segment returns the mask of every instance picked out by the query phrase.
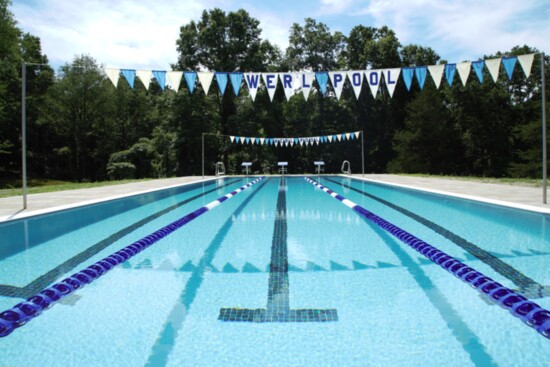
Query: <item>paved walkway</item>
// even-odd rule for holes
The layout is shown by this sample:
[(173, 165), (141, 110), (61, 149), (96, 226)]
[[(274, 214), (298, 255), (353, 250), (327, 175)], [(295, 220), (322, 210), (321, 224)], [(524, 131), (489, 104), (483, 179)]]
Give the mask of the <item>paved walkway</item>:
[[(94, 202), (183, 184), (202, 180), (202, 176), (194, 176), (190, 177), (184, 177), (154, 180), (94, 188), (62, 191), (49, 193), (27, 195), (27, 209), (23, 210), (22, 197), (20, 196), (0, 199), (0, 221), (12, 219)], [(416, 188), (436, 192), (449, 194), (506, 205), (550, 213), (550, 205), (542, 203), (542, 188), (516, 185), (484, 183), (451, 179), (405, 176), (382, 174), (366, 174), (364, 178), (370, 180)], [(353, 176), (360, 178), (361, 174)]]

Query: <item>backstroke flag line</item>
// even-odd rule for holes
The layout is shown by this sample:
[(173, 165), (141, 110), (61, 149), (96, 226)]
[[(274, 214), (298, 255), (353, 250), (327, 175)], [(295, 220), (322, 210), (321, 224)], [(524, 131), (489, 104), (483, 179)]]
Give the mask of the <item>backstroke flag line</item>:
[[(409, 92), (415, 80), (422, 91), (429, 75), (438, 90), (444, 75), (449, 87), (453, 86), (455, 74), (459, 75), (462, 86), (466, 86), (468, 80), (476, 80), (483, 84), (484, 80), (485, 67), (495, 83), (503, 73), (511, 81), (518, 63), (526, 78), (530, 77), (534, 54), (525, 55), (505, 57), (468, 62), (398, 68), (375, 69), (344, 71), (324, 71), (316, 72), (306, 71), (277, 73), (273, 72), (257, 72), (183, 71), (135, 70), (105, 67), (103, 71), (116, 88), (119, 84), (120, 77), (124, 78), (133, 89), (136, 77), (148, 91), (152, 79), (164, 90), (166, 86), (177, 92), (184, 76), (190, 95), (199, 87), (208, 95), (212, 82), (215, 81), (221, 94), (225, 95), (229, 82), (234, 95), (238, 96), (243, 85), (251, 99), (255, 101), (258, 90), (266, 90), (271, 102), (278, 88), (282, 87), (287, 102), (300, 91), (307, 102), (311, 93), (318, 93), (324, 96), (335, 96), (339, 101), (346, 84), (353, 89), (355, 97), (359, 99), (364, 83), (368, 85), (373, 97), (379, 93), (381, 84), (385, 85), (389, 96), (393, 97), (397, 83), (403, 83)], [(307, 144), (310, 140), (277, 141), (277, 145)], [(469, 78), (472, 68), (477, 78)], [(263, 144), (260, 140), (253, 143)], [(501, 63), (504, 70), (501, 74)]]
[(249, 137), (226, 135), (222, 135), (229, 137), (231, 143), (240, 144), (245, 144), (255, 145), (253, 144), (264, 145), (285, 146), (285, 147), (297, 145), (303, 146), (304, 145), (318, 145), (321, 143), (330, 143), (358, 139), (362, 131), (354, 131), (356, 132), (351, 132), (327, 135), (308, 137), (278, 138), (256, 137)]

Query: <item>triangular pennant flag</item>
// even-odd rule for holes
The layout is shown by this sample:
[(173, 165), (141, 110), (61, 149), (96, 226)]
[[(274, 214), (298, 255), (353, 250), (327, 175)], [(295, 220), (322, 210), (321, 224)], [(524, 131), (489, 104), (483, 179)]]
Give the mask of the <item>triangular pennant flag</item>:
[(333, 138), (333, 136), (329, 135), (328, 137), (328, 141), (331, 142), (332, 142)]
[(510, 81), (512, 78), (514, 69), (517, 61), (517, 57), (515, 56), (511, 56), (513, 57), (508, 57), (502, 58), (502, 62), (504, 66), (506, 72), (509, 79)]
[(135, 77), (136, 73), (135, 70), (125, 69), (121, 69), (121, 72), (124, 77), (127, 81), (133, 90)]
[(290, 139), (290, 143), (289, 141), (290, 146), (293, 146), (294, 144), (294, 139)]
[(216, 77), (216, 80), (220, 91), (222, 95), (223, 96), (225, 92), (228, 80), (228, 77), (226, 72), (217, 72), (215, 73)]
[(453, 81), (455, 72), (456, 70), (456, 64), (447, 64), (445, 67), (445, 75), (448, 82), (449, 86), (452, 86)]
[(342, 92), (346, 77), (346, 73), (339, 71), (335, 71), (337, 72), (330, 72), (328, 73), (333, 87), (337, 98), (337, 100), (339, 100)]
[(469, 62), (465, 62), (457, 64), (457, 68), (460, 78), (462, 82), (463, 86), (465, 86), (470, 73), (471, 67), (471, 63)]
[(480, 83), (483, 83), (483, 70), (484, 64), (485, 64), (483, 60), (480, 60), (472, 62), (472, 66), (477, 76)]
[(208, 95), (209, 89), (214, 76), (214, 73), (210, 72), (197, 72), (197, 74), (199, 81), (200, 82), (205, 93), (205, 95)]
[(349, 80), (355, 93), (356, 99), (359, 99), (360, 93), (362, 88), (363, 78), (363, 72), (361, 71), (348, 71), (347, 74)]
[(290, 97), (292, 97), (294, 93), (294, 78), (292, 74), (288, 73), (279, 73), (279, 78), (283, 86), (284, 91), (287, 101), (289, 101)]
[(252, 145), (254, 145), (256, 141), (256, 138), (251, 138), (250, 142), (251, 142)]
[(527, 54), (525, 55), (521, 55), (517, 57), (520, 64), (524, 72), (526, 77), (529, 78), (531, 71), (531, 69), (535, 55), (533, 54)]
[(302, 147), (304, 143), (304, 139), (303, 138), (299, 138), (300, 147), (301, 145)]
[(188, 71), (184, 72), (184, 76), (188, 86), (191, 95), (192, 94), (193, 94), (195, 86), (195, 84), (197, 76), (196, 72), (186, 72)]
[(358, 139), (360, 134), (360, 131), (358, 131), (354, 133), (356, 138)]
[(273, 101), (273, 98), (276, 90), (278, 79), (278, 74), (276, 73), (262, 73), (262, 77), (264, 81), (264, 83), (267, 89), (269, 97), (270, 97), (270, 101)]
[(235, 139), (235, 136), (229, 136), (230, 138), (231, 143), (233, 143)]
[(156, 71), (152, 71), (152, 73), (154, 77), (157, 81), (163, 91), (165, 90), (166, 80), (166, 71), (160, 71), (154, 70)]
[(392, 69), (386, 69), (382, 71), (384, 76), (384, 78), (390, 97), (393, 97), (393, 95), (397, 81), (399, 77), (401, 70), (400, 68), (396, 68)]
[(232, 72), (231, 74), (230, 72), (231, 85), (232, 83), (233, 90), (236, 96), (238, 96), (241, 87), (243, 76), (243, 74), (239, 72)]
[(382, 70), (368, 70), (366, 71), (365, 72), (365, 76), (368, 84), (370, 88), (372, 94), (375, 99), (379, 88), (380, 84)]
[(443, 73), (445, 68), (445, 64), (442, 64), (438, 65), (434, 65), (428, 66), (428, 69), (432, 78), (437, 89), (439, 89)]
[(149, 70), (137, 70), (136, 72), (136, 76), (140, 79), (144, 86), (146, 90), (148, 90), (152, 76), (152, 72)]
[(264, 145), (266, 139), (264, 138), (260, 138), (260, 144), (263, 145)]
[(342, 136), (340, 135), (342, 134), (337, 134), (336, 136), (338, 141), (341, 141)]
[(301, 86), (302, 92), (306, 101), (307, 101), (311, 90), (313, 81), (315, 77), (315, 73), (309, 72), (304, 72), (306, 73), (301, 73)]
[(412, 85), (412, 81), (414, 74), (414, 67), (404, 67), (406, 68), (402, 68), (402, 76), (408, 91), (410, 91), (411, 85)]
[(345, 135), (347, 140), (350, 140), (350, 136), (351, 134), (350, 133), (346, 133)]
[(415, 68), (415, 74), (421, 90), (422, 90), (425, 83), (426, 78), (427, 74), (427, 67), (425, 66), (420, 66)]
[(496, 82), (498, 78), (501, 61), (501, 58), (497, 58), (493, 59), (489, 59), (485, 60), (485, 63), (492, 77), (494, 82)]
[(355, 138), (355, 134), (354, 133), (350, 133), (349, 132), (350, 136), (348, 140), (354, 140)]
[(236, 143), (239, 143), (241, 139), (239, 138), (241, 137), (237, 136), (235, 138)]
[(294, 143), (297, 144), (298, 144), (298, 138), (294, 138)]
[(245, 141), (247, 144), (250, 143), (250, 137), (247, 137), (246, 136)]
[(168, 71), (166, 75), (169, 85), (177, 92), (179, 89), (183, 72), (179, 71)]
[(315, 137), (315, 141), (317, 145), (319, 145), (320, 139), (320, 137)]
[(244, 77), (247, 85), (248, 86), (249, 94), (253, 101), (255, 101), (255, 99), (259, 85), (260, 85), (260, 73), (244, 73)]
[(275, 144), (274, 143), (274, 139), (272, 138), (269, 139), (271, 145)]
[(116, 89), (118, 82), (120, 75), (120, 69), (110, 68), (104, 68), (104, 70), (106, 74), (112, 82)]
[(328, 73), (326, 72), (317, 72), (315, 73), (316, 79), (318, 84), (322, 95), (324, 96), (326, 92), (326, 88), (328, 83)]

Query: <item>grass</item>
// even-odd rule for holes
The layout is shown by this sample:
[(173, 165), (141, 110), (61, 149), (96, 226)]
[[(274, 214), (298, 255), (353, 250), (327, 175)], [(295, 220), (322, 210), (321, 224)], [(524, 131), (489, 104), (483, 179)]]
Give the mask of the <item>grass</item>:
[[(27, 184), (27, 194), (32, 194), (43, 193), (67, 190), (81, 189), (123, 184), (128, 183), (150, 180), (152, 179), (126, 180), (93, 182), (87, 182), (79, 183), (63, 181), (43, 179), (28, 179)], [(2, 198), (22, 195), (22, 187), (21, 180), (0, 180), (0, 198)]]
[(400, 175), (416, 177), (438, 178), (445, 179), (457, 180), (478, 182), (489, 183), (506, 184), (513, 185), (535, 187), (542, 187), (542, 179), (524, 178), (497, 178), (485, 177), (463, 176), (450, 176), (440, 175), (418, 174), (400, 174)]

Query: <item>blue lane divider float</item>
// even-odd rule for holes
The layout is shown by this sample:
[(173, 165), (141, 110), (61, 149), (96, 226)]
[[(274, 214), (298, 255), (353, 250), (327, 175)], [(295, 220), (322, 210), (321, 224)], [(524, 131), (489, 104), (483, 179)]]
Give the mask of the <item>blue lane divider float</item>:
[(307, 177), (304, 177), (306, 181), (343, 203), (364, 218), (372, 222), (429, 259), (471, 286), (505, 309), (509, 310), (511, 314), (519, 318), (527, 325), (533, 328), (540, 334), (550, 340), (550, 312), (542, 307), (469, 266), (380, 217), (322, 185)]
[(132, 257), (208, 211), (255, 184), (265, 177), (261, 177), (233, 191), (188, 214), (174, 222), (139, 240), (57, 283), (43, 290), (11, 308), (0, 313), (0, 337), (7, 336), (15, 329), (25, 324), (35, 317), (41, 314), (43, 310), (50, 308), (53, 304), (83, 286), (92, 282), (116, 266)]

